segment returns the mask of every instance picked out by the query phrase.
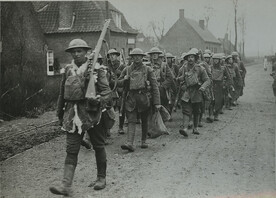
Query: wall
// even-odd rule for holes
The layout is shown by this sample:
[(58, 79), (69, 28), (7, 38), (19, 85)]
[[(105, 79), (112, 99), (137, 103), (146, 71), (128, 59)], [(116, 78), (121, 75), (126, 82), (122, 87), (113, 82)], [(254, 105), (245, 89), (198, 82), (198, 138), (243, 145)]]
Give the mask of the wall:
[[(1, 63), (3, 80), (0, 85), (3, 86), (3, 93), (6, 93), (1, 100), (2, 104), (5, 104), (2, 109), (7, 114), (14, 116), (22, 115), (25, 111), (38, 106), (42, 103), (41, 98), (41, 94), (33, 95), (45, 86), (45, 80), (46, 67), (43, 66), (47, 63), (45, 58), (46, 54), (45, 48), (46, 42), (43, 33), (35, 14), (33, 7), (30, 2), (3, 2), (1, 15), (2, 23), (1, 29), (3, 44), (3, 49)], [(32, 97), (28, 99), (31, 95)]]
[(201, 49), (205, 49), (205, 44), (203, 40), (201, 38), (191, 27), (187, 22), (186, 20), (178, 20), (167, 33), (160, 43), (160, 46), (165, 49), (166, 49), (166, 52), (170, 52), (174, 55), (180, 56), (183, 52), (188, 52), (190, 48), (197, 47), (195, 48)]
[(62, 67), (71, 62), (72, 59), (70, 54), (64, 51), (67, 47), (68, 48), (70, 41), (74, 39), (78, 38), (82, 39), (86, 41), (88, 45), (92, 47), (93, 50), (96, 45), (100, 34), (99, 32), (92, 32), (90, 33), (73, 33), (67, 34), (69, 33), (59, 34), (45, 34), (46, 39), (48, 44), (48, 49), (54, 51), (54, 57), (59, 60), (58, 61), (61, 66)]
[(116, 50), (120, 52), (122, 48), (123, 50), (124, 48), (125, 56), (125, 57), (129, 55), (128, 54), (130, 50), (135, 48), (137, 46), (134, 44), (128, 44), (128, 38), (133, 38), (136, 42), (136, 35), (124, 33), (118, 33), (112, 32), (110, 40), (110, 48), (116, 48)]

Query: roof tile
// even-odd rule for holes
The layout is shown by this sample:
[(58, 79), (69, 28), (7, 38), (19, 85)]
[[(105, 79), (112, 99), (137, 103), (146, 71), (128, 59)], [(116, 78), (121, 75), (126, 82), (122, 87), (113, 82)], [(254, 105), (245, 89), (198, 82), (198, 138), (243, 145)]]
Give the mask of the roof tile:
[[(101, 31), (105, 20), (106, 10), (104, 1), (82, 1), (74, 2), (73, 7), (73, 11), (75, 14), (75, 20), (71, 29), (58, 29), (59, 23), (59, 2), (51, 2), (43, 2), (43, 4), (40, 2), (33, 2), (34, 7), (38, 14), (38, 19), (45, 33), (49, 34), (54, 33), (62, 33), (85, 32), (94, 32)], [(109, 4), (109, 10), (119, 12), (122, 16), (122, 22), (121, 20), (122, 29), (118, 28), (112, 19), (109, 27), (111, 31), (116, 32), (125, 32), (135, 34), (139, 33), (129, 25), (125, 18), (123, 14), (110, 3)], [(110, 12), (108, 16), (111, 16)], [(72, 15), (68, 17), (73, 17)], [(44, 7), (46, 8), (41, 10)], [(48, 5), (47, 7), (44, 6)]]

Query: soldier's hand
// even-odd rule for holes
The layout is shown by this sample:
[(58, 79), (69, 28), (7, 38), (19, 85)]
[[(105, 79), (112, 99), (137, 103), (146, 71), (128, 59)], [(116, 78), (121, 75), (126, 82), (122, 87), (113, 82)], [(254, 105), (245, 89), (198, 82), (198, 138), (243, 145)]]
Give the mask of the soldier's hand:
[(63, 119), (62, 118), (60, 119), (59, 117), (58, 125), (61, 126), (63, 125)]
[(127, 86), (129, 82), (129, 76), (125, 76), (124, 79), (124, 86)]
[(98, 95), (94, 98), (88, 98), (88, 102), (92, 105), (96, 105), (95, 106), (99, 104), (101, 101), (101, 96)]
[(158, 111), (160, 110), (161, 106), (162, 105), (155, 105), (155, 110)]
[(204, 92), (205, 90), (205, 88), (204, 87), (200, 87), (199, 90), (200, 91)]

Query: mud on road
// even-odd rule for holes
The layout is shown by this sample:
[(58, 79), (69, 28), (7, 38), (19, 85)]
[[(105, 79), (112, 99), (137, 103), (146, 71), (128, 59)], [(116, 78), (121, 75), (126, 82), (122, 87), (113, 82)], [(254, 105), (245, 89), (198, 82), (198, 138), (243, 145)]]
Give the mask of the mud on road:
[[(106, 147), (108, 156), (107, 187), (100, 192), (87, 187), (96, 177), (96, 171), (95, 160), (93, 151), (82, 148), (79, 154), (79, 160), (74, 179), (74, 197), (90, 198), (95, 197), (106, 198), (110, 197), (131, 198), (165, 198), (182, 197), (186, 198), (213, 197), (245, 197), (256, 198), (264, 197), (269, 198), (276, 197), (275, 180), (275, 131), (276, 109), (271, 86), (272, 82), (268, 72), (263, 71), (262, 65), (255, 65), (247, 68), (248, 72), (244, 94), (239, 101), (240, 105), (231, 111), (224, 109), (224, 114), (219, 117), (220, 121), (210, 124), (204, 123), (204, 127), (200, 129), (200, 136), (193, 135), (189, 130), (189, 138), (183, 138), (178, 132), (181, 121), (181, 110), (173, 115), (173, 122), (166, 123), (171, 135), (162, 136), (148, 141), (150, 147), (146, 150), (140, 149), (140, 127), (137, 131), (136, 142), (137, 147), (135, 153), (127, 153), (121, 150), (120, 145), (126, 140), (126, 135), (117, 135), (117, 126), (115, 127), (109, 140), (110, 144)], [(1, 197), (9, 198), (26, 197), (42, 198), (59, 197), (51, 194), (48, 189), (51, 185), (59, 183), (62, 177), (65, 154), (65, 134), (50, 141), (36, 146), (1, 163)]]

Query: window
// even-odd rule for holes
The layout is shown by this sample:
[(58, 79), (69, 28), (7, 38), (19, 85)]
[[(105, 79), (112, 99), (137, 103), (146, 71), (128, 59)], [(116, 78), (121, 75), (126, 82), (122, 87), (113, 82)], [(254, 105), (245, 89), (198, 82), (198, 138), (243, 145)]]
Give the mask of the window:
[(217, 53), (217, 48), (215, 46), (214, 51), (214, 53)]
[(128, 51), (128, 56), (130, 53), (133, 49), (134, 48), (129, 48)]
[(135, 38), (128, 38), (128, 44), (135, 44)]
[(116, 26), (121, 29), (122, 29), (121, 24), (121, 14), (117, 12), (113, 11), (111, 11), (111, 14)]
[(54, 74), (54, 55), (53, 50), (48, 50), (47, 53), (47, 75), (49, 76), (53, 76)]
[(59, 62), (57, 58), (54, 58), (54, 54), (53, 50), (48, 50), (47, 53), (47, 75), (49, 76), (51, 76), (55, 75), (60, 74), (60, 66)]

